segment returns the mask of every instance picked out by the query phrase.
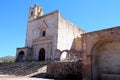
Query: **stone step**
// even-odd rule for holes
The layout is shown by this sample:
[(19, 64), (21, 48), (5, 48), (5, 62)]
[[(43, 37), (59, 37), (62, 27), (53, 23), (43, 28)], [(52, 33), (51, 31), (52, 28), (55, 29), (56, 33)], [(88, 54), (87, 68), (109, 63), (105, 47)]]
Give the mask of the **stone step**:
[(38, 62), (12, 62), (4, 63), (0, 63), (0, 75), (11, 75), (22, 76), (26, 76), (33, 73), (38, 73), (36, 74), (41, 73), (46, 73), (47, 65), (46, 67), (47, 63), (45, 60), (45, 62), (43, 61), (44, 62), (40, 61), (36, 61)]

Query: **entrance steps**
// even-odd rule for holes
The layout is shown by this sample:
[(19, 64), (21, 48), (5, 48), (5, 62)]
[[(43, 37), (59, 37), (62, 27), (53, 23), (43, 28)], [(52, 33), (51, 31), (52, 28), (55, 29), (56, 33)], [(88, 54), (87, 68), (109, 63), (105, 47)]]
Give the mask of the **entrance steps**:
[(0, 63), (0, 75), (8, 75), (23, 76), (30, 77), (38, 74), (45, 73), (46, 73), (47, 69), (47, 61), (38, 61), (34, 62), (14, 62)]

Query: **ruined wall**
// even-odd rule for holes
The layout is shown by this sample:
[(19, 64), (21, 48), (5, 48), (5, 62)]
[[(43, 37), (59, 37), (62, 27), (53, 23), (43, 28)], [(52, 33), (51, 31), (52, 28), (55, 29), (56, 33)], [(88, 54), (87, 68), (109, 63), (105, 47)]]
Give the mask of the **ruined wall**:
[[(83, 66), (83, 76), (84, 80), (99, 80), (97, 79), (104, 80), (119, 80), (120, 78), (120, 76), (118, 75), (120, 72), (118, 68), (120, 64), (118, 61), (120, 61), (118, 58), (120, 57), (119, 55), (120, 49), (119, 45), (120, 37), (120, 27), (114, 27), (116, 28), (112, 28), (98, 31), (87, 33), (82, 35), (82, 50)], [(114, 74), (115, 73), (117, 74)]]
[(49, 77), (54, 78), (63, 79), (76, 80), (77, 79), (78, 80), (82, 78), (82, 62), (80, 61), (76, 62), (49, 62), (47, 65), (47, 75), (48, 73)]

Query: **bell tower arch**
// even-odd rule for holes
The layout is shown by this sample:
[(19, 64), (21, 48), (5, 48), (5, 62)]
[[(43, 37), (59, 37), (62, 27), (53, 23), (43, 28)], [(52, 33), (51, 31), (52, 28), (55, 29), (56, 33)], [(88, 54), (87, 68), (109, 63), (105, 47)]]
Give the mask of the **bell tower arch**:
[(30, 7), (29, 12), (29, 13), (28, 21), (31, 21), (37, 18), (38, 17), (42, 16), (43, 14), (43, 9), (36, 4), (35, 3), (34, 7)]

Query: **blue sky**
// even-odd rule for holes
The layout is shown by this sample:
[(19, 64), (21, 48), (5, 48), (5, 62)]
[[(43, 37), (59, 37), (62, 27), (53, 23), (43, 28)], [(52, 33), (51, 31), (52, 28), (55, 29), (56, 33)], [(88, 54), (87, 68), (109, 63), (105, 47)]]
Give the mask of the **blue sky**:
[(81, 28), (88, 32), (104, 29), (112, 27), (119, 26), (120, 24), (120, 0), (1, 0), (0, 5), (0, 44), (0, 57), (3, 56), (11, 55), (14, 56), (16, 55), (16, 48), (19, 47), (24, 47), (25, 42), (26, 30), (28, 17), (29, 7), (34, 5), (36, 3), (42, 7), (43, 7), (44, 11), (44, 15), (45, 14), (49, 13), (58, 9), (60, 10), (62, 16), (69, 20), (80, 27)]

